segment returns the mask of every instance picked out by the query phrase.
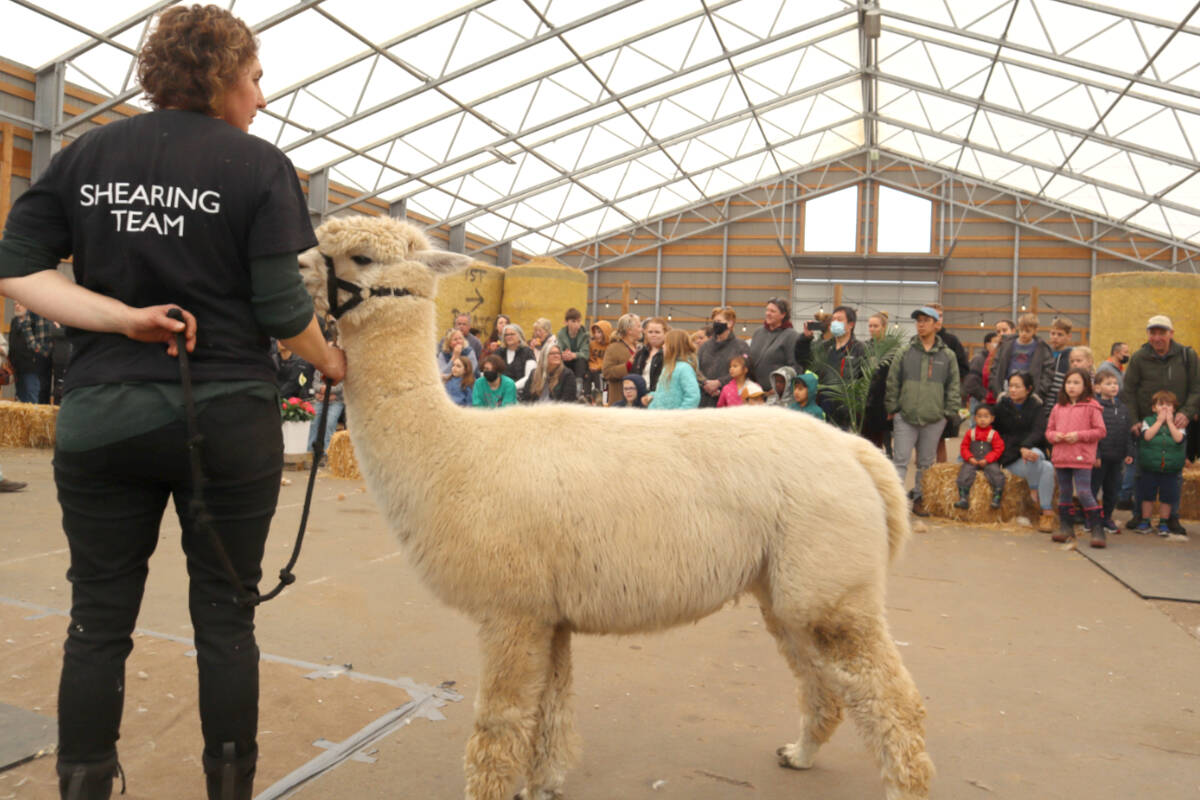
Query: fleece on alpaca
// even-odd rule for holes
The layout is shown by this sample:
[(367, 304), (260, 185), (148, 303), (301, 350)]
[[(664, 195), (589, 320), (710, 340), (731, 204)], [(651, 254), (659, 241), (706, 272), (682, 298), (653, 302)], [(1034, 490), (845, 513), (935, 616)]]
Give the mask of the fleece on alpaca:
[[(475, 732), (466, 750), (467, 797), (476, 800), (508, 800), (515, 779), (526, 778), (525, 798), (556, 798), (576, 751), (570, 711), (570, 633), (630, 633), (657, 630), (698, 620), (748, 591), (758, 598), (769, 628), (802, 684), (802, 739), (779, 750), (784, 766), (807, 767), (848, 706), (878, 757), (889, 800), (927, 797), (933, 767), (924, 749), (923, 706), (887, 630), (883, 601), (887, 567), (910, 534), (905, 496), (890, 461), (866, 441), (786, 408), (738, 407), (717, 414), (693, 411), (635, 411), (550, 403), (488, 410), (458, 408), (446, 396), (435, 368), (434, 294), (437, 274), (465, 267), (469, 258), (433, 251), (413, 226), (386, 218), (349, 217), (329, 221), (317, 231), (320, 247), (300, 259), (319, 308), (323, 306), (327, 258), (340, 278), (365, 286), (408, 289), (411, 296), (370, 298), (341, 317), (339, 329), (348, 364), (345, 395), (351, 437), (370, 491), (422, 577), (440, 599), (479, 622), (483, 662)], [(486, 494), (455, 480), (463, 455), (481, 442), (519, 467), (496, 475)], [(549, 501), (545, 487), (585, 484), (622, 487), (621, 508), (583, 508)], [(658, 481), (632, 480), (629, 463), (660, 464)]]

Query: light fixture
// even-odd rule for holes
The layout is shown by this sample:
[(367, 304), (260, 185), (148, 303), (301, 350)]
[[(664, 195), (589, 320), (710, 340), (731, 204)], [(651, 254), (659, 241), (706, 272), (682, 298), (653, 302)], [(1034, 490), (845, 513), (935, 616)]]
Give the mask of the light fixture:
[(638, 299), (635, 297), (632, 302), (636, 305), (638, 303)]
[(669, 312), (666, 317), (668, 321), (670, 321), (672, 320), (672, 316)]
[(1026, 311), (1026, 307), (1023, 303), (1020, 308), (1021, 311), (1024, 312)]

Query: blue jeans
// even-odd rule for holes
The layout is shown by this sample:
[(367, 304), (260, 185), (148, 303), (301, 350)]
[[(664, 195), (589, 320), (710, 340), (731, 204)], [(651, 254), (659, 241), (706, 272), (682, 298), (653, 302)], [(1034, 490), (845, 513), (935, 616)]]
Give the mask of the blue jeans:
[(16, 374), (16, 386), (15, 384), (16, 397), (19, 402), (29, 403), (38, 404), (41, 386), (40, 377), (36, 372), (26, 372)]
[(1030, 487), (1037, 490), (1040, 508), (1044, 511), (1052, 510), (1055, 479), (1055, 472), (1053, 466), (1045, 457), (1044, 453), (1039, 448), (1031, 448), (1038, 457), (1036, 461), (1029, 462), (1020, 457), (1006, 468), (1013, 475), (1024, 478)]
[[(337, 425), (345, 407), (344, 402), (335, 400), (329, 402), (329, 412), (324, 439), (322, 452), (327, 453), (332, 435), (336, 431)], [(307, 451), (313, 453), (324, 403), (320, 401), (314, 401), (314, 406), (316, 415), (311, 422)]]

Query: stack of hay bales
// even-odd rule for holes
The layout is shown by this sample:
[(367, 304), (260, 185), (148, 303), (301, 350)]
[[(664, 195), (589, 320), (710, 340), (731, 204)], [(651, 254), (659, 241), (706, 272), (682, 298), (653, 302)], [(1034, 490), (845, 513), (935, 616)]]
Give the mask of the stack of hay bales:
[(922, 488), (925, 510), (934, 516), (972, 523), (994, 523), (1009, 522), (1020, 516), (1033, 520), (1041, 513), (1038, 505), (1032, 500), (1029, 487), (1025, 479), (1007, 474), (1001, 507), (993, 510), (990, 505), (992, 489), (982, 474), (977, 474), (969, 496), (970, 507), (965, 510), (955, 508), (954, 503), (958, 501), (957, 476), (961, 465), (957, 463), (938, 463), (927, 469), (923, 477)]
[(1151, 316), (1164, 314), (1170, 317), (1175, 328), (1175, 341), (1193, 344), (1200, 340), (1200, 316), (1194, 312), (1200, 302), (1200, 275), (1180, 272), (1141, 271), (1097, 275), (1092, 281), (1089, 340), (1098, 360), (1104, 357), (1113, 342), (1124, 341), (1135, 351), (1147, 341), (1145, 325)]
[(41, 448), (53, 448), (55, 441), (58, 406), (5, 401), (0, 401), (0, 447)]
[(1183, 475), (1182, 493), (1179, 512), (1181, 518), (1190, 519), (1200, 519), (1200, 466), (1193, 466), (1184, 468)]
[(481, 332), (481, 338), (485, 340), (494, 327), (495, 321), (500, 312), (505, 289), (505, 269), (477, 261), (466, 270), (440, 279), (435, 300), (437, 327), (439, 338), (452, 327), (457, 314), (466, 313), (471, 317), (471, 326)]
[(510, 267), (505, 274), (501, 312), (521, 327), (527, 337), (532, 335), (533, 324), (540, 316), (549, 319), (554, 326), (552, 332), (556, 332), (563, 322), (566, 309), (574, 307), (582, 312), (587, 309), (588, 281), (586, 273), (548, 257), (537, 257), (523, 264)]
[(331, 439), (327, 458), (330, 471), (334, 477), (349, 479), (362, 479), (357, 463), (349, 433), (345, 430), (334, 433)]

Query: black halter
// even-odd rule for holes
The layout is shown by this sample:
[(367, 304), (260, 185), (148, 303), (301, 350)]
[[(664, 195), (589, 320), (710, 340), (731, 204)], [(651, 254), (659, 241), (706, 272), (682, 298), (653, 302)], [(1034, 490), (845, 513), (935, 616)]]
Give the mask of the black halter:
[[(361, 303), (368, 297), (392, 296), (397, 297), (409, 296), (413, 294), (409, 289), (383, 287), (371, 287), (368, 291), (363, 287), (336, 276), (332, 259), (328, 256), (323, 256), (327, 267), (327, 288), (329, 312), (335, 319), (340, 319), (341, 316)], [(352, 296), (343, 304), (338, 303), (339, 290), (348, 292)]]

